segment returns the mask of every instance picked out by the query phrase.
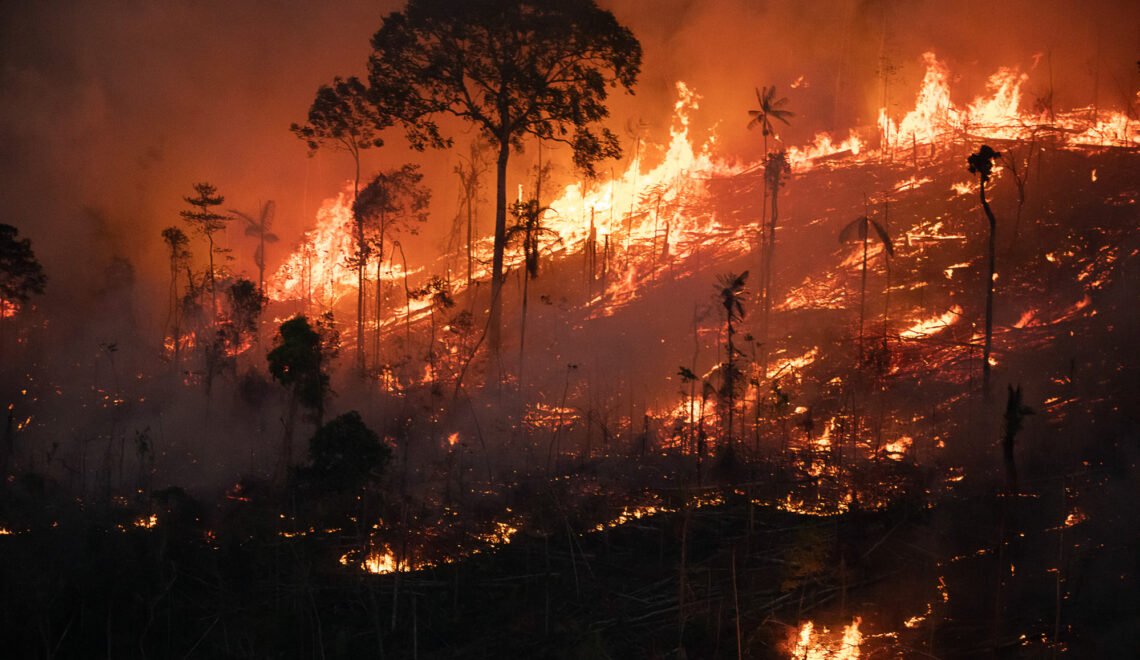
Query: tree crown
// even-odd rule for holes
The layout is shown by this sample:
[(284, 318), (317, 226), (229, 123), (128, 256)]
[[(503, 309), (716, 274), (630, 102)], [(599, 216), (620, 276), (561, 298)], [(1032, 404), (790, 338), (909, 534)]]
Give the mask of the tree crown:
[(18, 239), (19, 232), (16, 227), (0, 223), (0, 298), (9, 302), (26, 303), (33, 294), (43, 294), (47, 279), (41, 264), (37, 261), (29, 239)]
[(389, 14), (372, 40), (373, 50), (369, 63), (369, 82), (376, 105), (391, 109), (404, 125), (410, 142), (417, 148), (448, 145), (437, 122), (438, 115), (450, 114), (475, 124), (495, 145), (520, 147), (525, 134), (573, 146), (575, 164), (587, 174), (594, 175), (594, 164), (601, 159), (621, 156), (616, 135), (595, 125), (608, 116), (608, 90), (619, 85), (631, 92), (640, 71), (641, 46), (631, 32), (592, 0), (468, 0), (459, 4), (449, 0), (411, 0), (404, 11)]
[(289, 129), (307, 144), (311, 154), (324, 145), (333, 146), (357, 156), (362, 149), (383, 146), (383, 141), (379, 135), (380, 131), (392, 125), (392, 119), (385, 113), (380, 112), (377, 106), (369, 103), (367, 89), (357, 77), (344, 78), (336, 77), (331, 85), (322, 85), (318, 90), (304, 125), (293, 123)]

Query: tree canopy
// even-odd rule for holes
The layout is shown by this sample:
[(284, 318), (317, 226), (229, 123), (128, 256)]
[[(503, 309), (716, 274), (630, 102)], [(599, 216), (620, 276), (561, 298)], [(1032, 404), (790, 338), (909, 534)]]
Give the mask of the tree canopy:
[(598, 124), (610, 114), (606, 104), (610, 88), (621, 86), (632, 93), (641, 65), (641, 46), (630, 30), (591, 0), (411, 0), (403, 11), (389, 14), (372, 40), (373, 51), (369, 60), (369, 87), (373, 103), (400, 120), (413, 147), (441, 147), (450, 144), (439, 123), (441, 116), (453, 116), (475, 125), (498, 149), (495, 230), (492, 269), (491, 350), (499, 350), (503, 261), (506, 239), (506, 172), (511, 147), (520, 149), (526, 136), (571, 145), (575, 164), (590, 177), (601, 159), (621, 157), (617, 136)]
[(323, 415), (324, 404), (329, 391), (329, 376), (326, 370), (328, 354), (320, 332), (311, 325), (306, 316), (297, 316), (282, 323), (275, 339), (274, 347), (267, 355), (270, 372), (273, 378), (287, 388), (296, 396), (299, 403), (312, 411), (316, 419), (320, 420)]
[[(16, 227), (0, 223), (0, 298), (5, 304), (18, 303), (26, 303), (32, 295), (43, 294), (47, 279), (42, 267), (36, 258), (29, 239), (19, 237), (19, 232)], [(4, 310), (0, 309), (0, 318)]]
[(338, 416), (319, 428), (311, 440), (309, 450), (311, 466), (301, 472), (304, 476), (326, 489), (332, 490), (349, 491), (358, 489), (369, 481), (377, 478), (391, 457), (391, 450), (382, 443), (378, 435), (364, 423), (359, 413), (354, 410)]
[(379, 132), (393, 123), (386, 115), (377, 112), (377, 107), (368, 101), (366, 87), (357, 77), (344, 79), (336, 77), (331, 85), (323, 85), (319, 88), (312, 104), (305, 124), (292, 123), (290, 130), (307, 144), (312, 153), (322, 146), (330, 146), (348, 152), (356, 159), (362, 149), (383, 146), (383, 141), (379, 136)]

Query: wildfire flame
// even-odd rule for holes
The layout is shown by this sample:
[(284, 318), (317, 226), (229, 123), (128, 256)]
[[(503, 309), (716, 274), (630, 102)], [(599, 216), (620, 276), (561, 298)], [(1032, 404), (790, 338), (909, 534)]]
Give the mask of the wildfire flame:
[[(759, 170), (762, 164), (729, 165), (715, 157), (716, 137), (712, 134), (697, 148), (690, 133), (690, 114), (700, 108), (700, 96), (683, 82), (678, 82), (669, 143), (661, 148), (641, 142), (624, 170), (592, 182), (569, 183), (549, 203), (540, 223), (559, 237), (544, 247), (551, 252), (568, 255), (605, 245), (609, 272), (591, 303), (602, 302), (595, 314), (606, 315), (638, 295), (640, 283), (690, 256), (696, 245), (715, 235), (729, 237), (721, 245), (730, 250), (745, 252), (754, 244), (753, 226), (725, 228), (711, 212), (693, 212), (694, 205), (708, 195), (705, 182), (715, 176), (728, 176)], [(1140, 146), (1140, 125), (1119, 111), (1079, 109), (1061, 113), (1036, 114), (1022, 110), (1022, 88), (1029, 76), (1015, 67), (998, 69), (988, 80), (987, 93), (959, 106), (951, 97), (949, 70), (932, 51), (922, 54), (926, 70), (913, 108), (897, 119), (881, 108), (878, 120), (879, 150), (869, 149), (854, 130), (842, 137), (818, 133), (810, 144), (786, 149), (793, 171), (805, 172), (824, 160), (845, 159), (859, 161), (891, 155), (895, 151), (927, 146), (931, 154), (935, 144), (948, 138), (1025, 139), (1044, 131), (1067, 146)], [(330, 308), (356, 292), (356, 272), (347, 265), (354, 251), (350, 188), (322, 204), (314, 227), (269, 281), (269, 295), (276, 300), (303, 300)], [(445, 256), (433, 264), (405, 265), (390, 259), (377, 274), (374, 268), (367, 276), (374, 287), (377, 275), (382, 282), (396, 282), (446, 270)], [(392, 306), (381, 325), (425, 316), (431, 301), (426, 298)], [(475, 246), (476, 279), (488, 278), (494, 239), (487, 236)], [(929, 335), (957, 320), (949, 313), (929, 327), (925, 322), (903, 332), (904, 337)], [(907, 241), (962, 239), (940, 234), (938, 222), (921, 235), (908, 232)], [(916, 188), (931, 180), (913, 176), (895, 188), (900, 191)], [(972, 182), (953, 185), (954, 194), (965, 195), (975, 191)], [(508, 252), (506, 268), (520, 267), (524, 255)], [(466, 281), (451, 282), (453, 295), (462, 292)], [(791, 299), (783, 304), (791, 309), (802, 305)]]
[(823, 628), (821, 632), (816, 632), (813, 621), (806, 621), (800, 628), (793, 647), (791, 655), (792, 660), (854, 660), (859, 657), (862, 640), (862, 635), (859, 630), (861, 618), (855, 617), (850, 625), (845, 626), (841, 639), (832, 639), (827, 628)]

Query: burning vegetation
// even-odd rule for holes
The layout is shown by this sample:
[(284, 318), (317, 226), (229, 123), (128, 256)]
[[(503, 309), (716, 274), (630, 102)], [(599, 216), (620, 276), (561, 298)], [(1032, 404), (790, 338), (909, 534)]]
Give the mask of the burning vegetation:
[[(1136, 489), (1137, 310), (1140, 63), (1130, 63), (1123, 103), (1055, 103), (1050, 54), (1024, 53), (966, 93), (948, 55), (908, 52), (918, 69), (905, 93), (884, 49), (867, 120), (843, 128), (800, 99), (809, 83), (803, 74), (744, 91), (738, 106), (711, 108), (697, 85), (673, 80), (667, 128), (630, 120), (620, 138), (610, 108), (629, 102), (651, 60), (633, 28), (593, 2), (413, 0), (381, 20), (367, 57), (319, 88), (291, 131), (337, 180), (299, 232), (281, 226), (283, 205), (203, 180), (184, 185), (168, 225), (150, 236), (162, 265), (147, 307), (130, 260), (112, 259), (98, 312), (127, 326), (61, 352), (47, 339), (69, 318), (36, 252), (53, 238), (0, 223), (0, 374), (7, 417), (0, 457), (0, 550), (5, 558), (2, 642), (19, 657), (77, 656), (94, 647), (112, 657), (776, 657), (799, 658), (1115, 655), (1138, 647), (1134, 613), (1104, 603), (1133, 603), (1138, 593), (1136, 513), (1119, 503)], [(722, 143), (715, 122), (746, 125), (748, 149)]]

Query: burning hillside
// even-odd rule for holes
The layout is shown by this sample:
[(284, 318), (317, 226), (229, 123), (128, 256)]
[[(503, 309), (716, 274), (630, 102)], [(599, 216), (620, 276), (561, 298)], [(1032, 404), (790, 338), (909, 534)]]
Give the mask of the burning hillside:
[[(0, 384), (8, 419), (0, 453), (0, 550), (5, 558), (2, 643), (16, 656), (79, 656), (104, 647), (108, 656), (834, 658), (1119, 655), (1138, 643), (1130, 604), (1140, 591), (1135, 512), (1122, 505), (1136, 490), (1137, 286), (1140, 150), (1140, 82), (1099, 51), (1088, 62), (1092, 93), (1071, 91), (1070, 61), (1022, 41), (981, 57), (934, 33), (898, 41), (888, 26), (916, 9), (858, 2), (826, 45), (802, 34), (803, 55), (726, 97), (724, 73), (663, 67), (661, 53), (722, 18), (721, 9), (684, 9), (685, 27), (663, 30), (641, 4), (412, 0), (375, 22), (367, 59), (340, 58), (275, 131), (308, 156), (303, 182), (264, 188), (206, 180), (180, 187), (141, 260), (99, 207), (82, 207), (107, 253), (89, 257), (103, 269), (80, 285), (69, 279), (48, 233), (0, 224)], [(761, 25), (743, 10), (725, 16)]]

